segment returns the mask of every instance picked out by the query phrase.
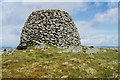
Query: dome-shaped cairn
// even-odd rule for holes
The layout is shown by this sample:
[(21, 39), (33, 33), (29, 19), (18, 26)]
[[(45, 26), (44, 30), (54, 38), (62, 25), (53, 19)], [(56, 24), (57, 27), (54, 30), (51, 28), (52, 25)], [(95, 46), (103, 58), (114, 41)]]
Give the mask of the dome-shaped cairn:
[(47, 44), (56, 46), (64, 48), (62, 47), (78, 46), (80, 46), (81, 42), (80, 44), (80, 39), (79, 34), (71, 17), (67, 12), (59, 10), (53, 9), (49, 9), (47, 10), (42, 10), (36, 11), (31, 13), (26, 22), (22, 30), (21, 36), (20, 39), (20, 44), (18, 45), (23, 45), (30, 46), (37, 45), (41, 43), (45, 43)]

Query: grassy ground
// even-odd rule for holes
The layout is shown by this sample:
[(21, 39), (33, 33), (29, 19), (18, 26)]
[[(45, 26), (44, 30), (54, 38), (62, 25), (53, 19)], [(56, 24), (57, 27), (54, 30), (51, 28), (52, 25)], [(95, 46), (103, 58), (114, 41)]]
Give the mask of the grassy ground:
[[(50, 48), (45, 51), (43, 51), (40, 49), (35, 49), (32, 47), (30, 47), (26, 50), (19, 50), (10, 55), (4, 55), (6, 54), (5, 52), (2, 56), (2, 72), (3, 78), (117, 78), (118, 76), (118, 52), (115, 50), (107, 50), (107, 52), (105, 52), (97, 53), (92, 56), (88, 56), (87, 54), (79, 53), (73, 53), (67, 52), (61, 53), (57, 53), (60, 49), (50, 46)], [(30, 51), (31, 48), (34, 51)], [(25, 51), (27, 52), (24, 52)]]

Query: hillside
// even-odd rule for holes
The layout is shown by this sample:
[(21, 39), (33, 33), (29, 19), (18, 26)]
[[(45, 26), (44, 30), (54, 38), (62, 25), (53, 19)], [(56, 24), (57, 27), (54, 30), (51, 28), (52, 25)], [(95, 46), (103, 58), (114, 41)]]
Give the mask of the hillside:
[(118, 52), (119, 51), (110, 49), (98, 48), (101, 50), (105, 50), (107, 51), (97, 53), (89, 54), (85, 53), (85, 46), (82, 46), (82, 50), (81, 52), (73, 51), (74, 52), (68, 51), (61, 51), (66, 49), (61, 49), (54, 46), (45, 45), (43, 46), (35, 46), (29, 47), (25, 50), (22, 50), (12, 49), (13, 53), (10, 52), (10, 51), (2, 53), (2, 72), (3, 78), (117, 78), (118, 76)]

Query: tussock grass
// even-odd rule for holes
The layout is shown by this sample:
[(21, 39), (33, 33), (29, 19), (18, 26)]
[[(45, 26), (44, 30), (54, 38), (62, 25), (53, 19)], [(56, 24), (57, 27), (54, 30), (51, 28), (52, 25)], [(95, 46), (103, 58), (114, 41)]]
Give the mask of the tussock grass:
[[(2, 54), (2, 72), (3, 78), (62, 78), (60, 77), (65, 78), (117, 78), (118, 76), (118, 52), (110, 49), (106, 51), (108, 52), (103, 52), (97, 53), (92, 56), (88, 56), (88, 55), (81, 52), (76, 53), (66, 52), (60, 53), (56, 53), (60, 50), (64, 50), (56, 47), (50, 46), (50, 48), (45, 51), (43, 51), (40, 49), (34, 49), (34, 46), (29, 48), (25, 50), (19, 50), (10, 55), (6, 55), (6, 53)], [(34, 51), (30, 51), (31, 48)], [(27, 52), (24, 52), (25, 51)]]

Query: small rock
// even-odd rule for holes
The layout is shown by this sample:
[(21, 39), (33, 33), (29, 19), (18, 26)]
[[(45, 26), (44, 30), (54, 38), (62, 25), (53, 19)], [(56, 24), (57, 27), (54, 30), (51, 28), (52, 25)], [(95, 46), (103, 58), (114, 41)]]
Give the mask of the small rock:
[(8, 55), (12, 54), (17, 50), (15, 49), (11, 50), (7, 50), (6, 55)]
[(41, 49), (40, 46), (35, 46), (34, 49)]
[(97, 48), (91, 48), (93, 49), (87, 48), (89, 49), (84, 52), (90, 55), (92, 55), (92, 53), (97, 53), (101, 51)]
[(90, 56), (87, 58), (91, 59), (95, 59), (95, 57), (94, 56)]
[(77, 47), (73, 49), (72, 52), (81, 52), (82, 51), (82, 47)]
[(63, 62), (65, 63), (61, 63), (65, 65), (70, 64), (67, 62)]
[(51, 47), (48, 46), (47, 48), (49, 49)]
[(34, 50), (30, 49), (30, 53), (31, 52)]
[(19, 53), (22, 54), (24, 53)]
[(50, 54), (52, 53), (47, 53)]
[(60, 77), (62, 78), (68, 78), (68, 76), (66, 75), (64, 76)]
[(106, 50), (102, 50), (102, 52), (108, 52)]
[(43, 51), (45, 49), (40, 49)]
[(62, 53), (62, 51), (58, 51), (57, 53)]
[(19, 62), (19, 60), (14, 60), (14, 62)]
[(26, 54), (26, 51), (22, 51), (25, 52)]
[(73, 61), (77, 61), (77, 59), (75, 58), (73, 58), (69, 60)]
[(8, 62), (11, 62), (13, 60), (8, 60)]
[(6, 54), (8, 55), (13, 54), (11, 53), (13, 52)]
[(42, 50), (44, 51), (48, 50), (46, 49)]

